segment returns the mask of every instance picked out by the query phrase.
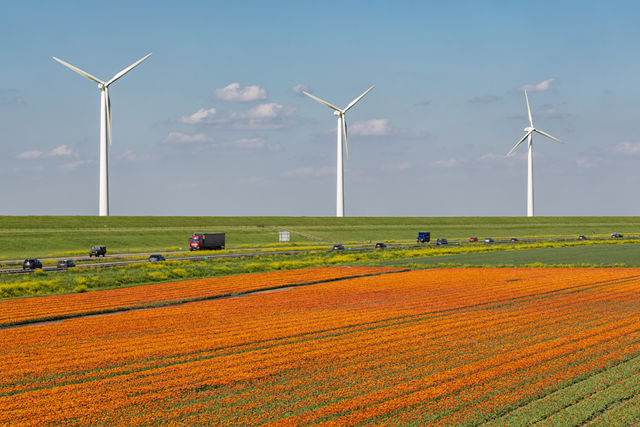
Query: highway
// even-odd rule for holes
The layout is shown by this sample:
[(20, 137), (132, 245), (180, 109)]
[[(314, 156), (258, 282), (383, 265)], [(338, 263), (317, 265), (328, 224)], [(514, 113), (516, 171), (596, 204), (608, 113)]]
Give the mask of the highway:
[[(212, 255), (193, 255), (167, 258), (167, 261), (201, 261), (224, 258), (241, 258), (263, 256), (302, 254), (321, 251), (326, 252), (334, 252), (330, 249), (281, 250), (250, 252), (255, 249), (238, 249), (240, 253)], [(534, 238), (520, 239), (516, 242), (511, 242), (509, 238), (496, 240), (492, 243), (484, 243), (484, 238), (475, 243), (467, 240), (450, 240), (447, 245), (437, 245), (435, 241), (425, 244), (416, 244), (408, 245), (387, 243), (389, 249), (398, 249), (454, 246), (462, 244), (484, 245), (489, 244), (534, 243), (544, 241), (578, 241), (578, 238), (544, 238)], [(40, 261), (72, 260), (80, 263), (74, 268), (107, 268), (149, 262), (147, 259), (139, 260), (113, 261), (91, 262), (96, 260), (87, 256), (77, 257), (44, 258)], [(188, 251), (174, 252), (167, 252), (158, 251), (152, 252), (108, 255), (102, 259), (118, 259), (141, 256), (148, 256), (152, 254), (162, 253), (163, 255), (176, 254), (192, 254)], [(6, 265), (19, 265), (19, 268), (4, 268), (0, 270), (0, 274), (25, 274), (40, 270), (22, 270), (22, 260), (11, 260), (1, 262)], [(46, 272), (60, 272), (66, 269), (59, 269), (55, 266), (46, 266), (41, 269)], [(377, 250), (372, 246), (370, 247), (356, 247), (344, 251), (366, 251)]]

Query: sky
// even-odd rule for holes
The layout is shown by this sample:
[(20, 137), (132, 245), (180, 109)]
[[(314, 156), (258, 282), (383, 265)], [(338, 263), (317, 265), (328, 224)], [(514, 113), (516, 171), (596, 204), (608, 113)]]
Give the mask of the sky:
[(634, 216), (640, 214), (640, 138), (636, 130), (640, 108), (639, 1), (321, 1), (115, 1), (109, 2), (25, 1), (0, 4), (0, 215), (98, 215), (100, 95), (97, 85), (53, 60), (54, 56), (105, 81), (151, 52), (152, 56), (110, 86), (114, 144), (109, 149), (110, 215), (265, 216), (334, 216), (336, 211), (336, 118), (330, 109), (303, 94), (304, 90), (342, 109), (374, 84), (375, 88), (347, 112), (350, 158), (344, 164), (345, 216), (525, 216), (527, 199), (527, 144), (507, 155), (529, 127), (524, 90), (528, 92), (535, 127), (563, 141), (564, 145), (539, 135), (533, 137), (535, 213), (539, 216)]

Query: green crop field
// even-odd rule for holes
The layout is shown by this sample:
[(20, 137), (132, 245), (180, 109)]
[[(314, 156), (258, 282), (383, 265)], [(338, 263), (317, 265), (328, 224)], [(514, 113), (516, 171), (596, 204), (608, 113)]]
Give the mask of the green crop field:
[(321, 242), (328, 243), (392, 241), (413, 243), (419, 231), (431, 231), (432, 238), (467, 239), (471, 236), (499, 238), (514, 237), (595, 235), (606, 236), (613, 232), (640, 235), (640, 217), (447, 217), (437, 218), (415, 217), (350, 217), (346, 218), (324, 217), (107, 217), (85, 216), (0, 216), (0, 259), (17, 259), (29, 257), (46, 257), (76, 252), (83, 255), (93, 245), (106, 245), (110, 253), (129, 252), (133, 249), (146, 252), (185, 249), (190, 235), (194, 232), (226, 232), (227, 248), (236, 248), (242, 245), (260, 245), (278, 243), (278, 229), (291, 231), (291, 242)]
[(441, 264), (452, 264), (482, 266), (503, 266), (507, 265), (522, 266), (538, 263), (549, 265), (570, 265), (579, 266), (583, 264), (588, 264), (594, 266), (604, 266), (623, 265), (629, 267), (640, 267), (640, 244), (620, 244), (547, 248), (541, 248), (479, 253), (455, 254), (432, 257), (411, 258), (377, 261), (375, 265), (384, 266), (397, 266), (412, 263), (416, 268), (434, 266)]

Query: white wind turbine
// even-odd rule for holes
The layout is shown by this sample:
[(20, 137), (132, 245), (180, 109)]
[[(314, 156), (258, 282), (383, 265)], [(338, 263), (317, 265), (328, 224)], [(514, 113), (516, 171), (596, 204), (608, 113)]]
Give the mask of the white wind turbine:
[(100, 139), (100, 181), (99, 204), (99, 216), (109, 216), (108, 176), (107, 128), (107, 121), (108, 125), (109, 140), (110, 146), (112, 141), (112, 127), (110, 105), (110, 101), (108, 87), (113, 83), (150, 56), (151, 53), (115, 75), (111, 80), (106, 83), (87, 73), (57, 58), (53, 57), (53, 59), (73, 70), (90, 80), (98, 83), (98, 87), (101, 91)]
[(303, 93), (330, 108), (334, 110), (334, 115), (338, 117), (337, 128), (337, 196), (336, 217), (344, 217), (344, 195), (343, 172), (343, 131), (346, 144), (347, 159), (349, 159), (348, 140), (346, 120), (345, 113), (352, 107), (371, 90), (376, 86), (374, 85), (353, 101), (343, 110), (336, 107), (306, 92)]
[(535, 128), (533, 124), (531, 111), (526, 90), (525, 91), (525, 95), (527, 103), (528, 113), (531, 126), (524, 129), (527, 133), (515, 146), (508, 154), (509, 155), (526, 139), (528, 138), (528, 187), (527, 210), (527, 217), (534, 217), (533, 183), (533, 166), (532, 159), (533, 161), (532, 142), (532, 133), (536, 132), (540, 134), (564, 144), (562, 141), (546, 133)]

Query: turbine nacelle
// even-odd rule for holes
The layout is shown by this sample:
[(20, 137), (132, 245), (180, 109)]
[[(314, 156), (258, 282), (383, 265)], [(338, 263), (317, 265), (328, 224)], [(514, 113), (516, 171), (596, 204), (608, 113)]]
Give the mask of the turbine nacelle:
[(524, 128), (524, 131), (527, 132), (532, 132), (536, 130), (536, 129), (532, 127), (531, 127)]
[(337, 110), (332, 113), (336, 116), (340, 116), (342, 113), (342, 112)]

